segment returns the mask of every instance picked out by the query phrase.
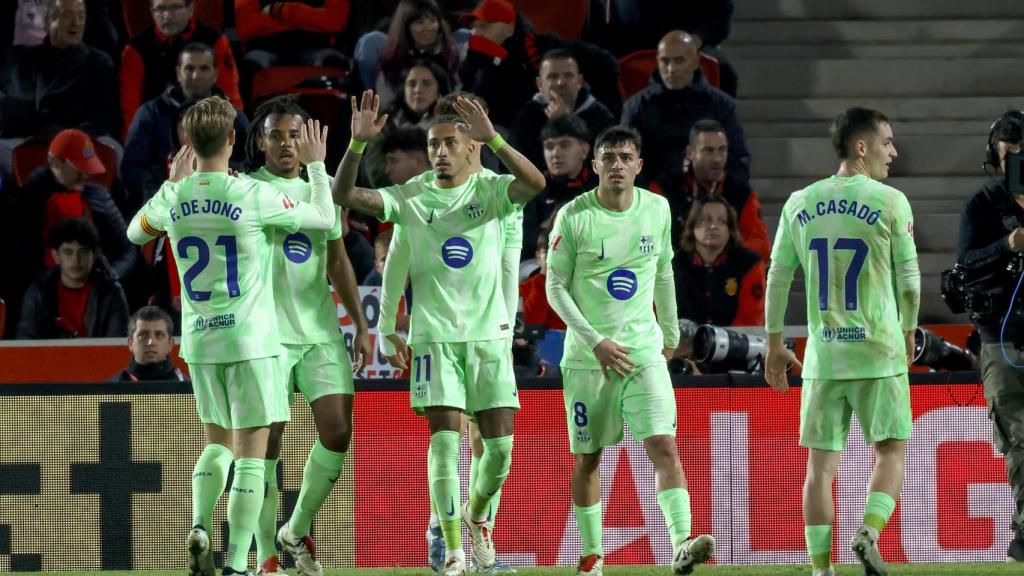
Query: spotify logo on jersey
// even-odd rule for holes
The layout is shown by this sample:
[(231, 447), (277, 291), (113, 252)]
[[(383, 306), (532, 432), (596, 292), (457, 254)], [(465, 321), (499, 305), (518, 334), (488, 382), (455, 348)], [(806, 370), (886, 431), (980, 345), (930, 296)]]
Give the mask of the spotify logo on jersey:
[(612, 297), (618, 300), (628, 300), (637, 292), (637, 279), (634, 273), (629, 270), (623, 269), (614, 270), (608, 277), (607, 282), (607, 290)]
[(472, 261), (473, 255), (473, 249), (469, 241), (461, 237), (456, 236), (449, 239), (442, 244), (441, 251), (442, 259), (449, 267), (458, 269), (466, 266)]
[(312, 244), (310, 239), (305, 235), (299, 232), (296, 232), (285, 237), (283, 244), (284, 253), (287, 259), (296, 264), (301, 264), (307, 261), (310, 257), (312, 253)]

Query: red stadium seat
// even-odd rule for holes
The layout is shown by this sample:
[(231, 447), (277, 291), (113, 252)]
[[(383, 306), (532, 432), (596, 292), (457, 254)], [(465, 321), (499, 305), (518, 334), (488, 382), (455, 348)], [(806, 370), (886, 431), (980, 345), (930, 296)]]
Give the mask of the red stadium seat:
[[(153, 22), (151, 10), (151, 0), (123, 0), (122, 5), (122, 14), (129, 37), (133, 37)], [(197, 19), (208, 25), (220, 30), (224, 25), (225, 5), (224, 0), (194, 0), (194, 14)]]
[(553, 33), (565, 39), (579, 39), (589, 14), (589, 0), (560, 0), (556, 3), (549, 0), (511, 0), (517, 8), (533, 25), (537, 32)]
[[(15, 180), (18, 186), (22, 186), (36, 169), (47, 164), (49, 142), (36, 139), (31, 139), (25, 141), (13, 150), (12, 161)], [(92, 180), (110, 191), (118, 169), (117, 155), (115, 150), (109, 146), (93, 139), (93, 144), (97, 155), (106, 169), (105, 173), (93, 176)]]
[[(624, 101), (647, 85), (653, 72), (657, 67), (656, 50), (642, 50), (631, 53), (619, 60), (620, 70), (619, 82), (620, 92)], [(700, 67), (708, 84), (718, 88), (720, 84), (720, 66), (718, 60), (712, 57), (700, 52)]]
[(280, 66), (262, 69), (254, 74), (252, 84), (252, 94), (250, 99), (254, 108), (264, 100), (277, 95), (286, 93), (323, 94), (334, 93), (344, 96), (341, 90), (318, 88), (298, 88), (304, 81), (321, 77), (335, 78), (347, 76), (348, 72), (345, 68), (305, 66)]

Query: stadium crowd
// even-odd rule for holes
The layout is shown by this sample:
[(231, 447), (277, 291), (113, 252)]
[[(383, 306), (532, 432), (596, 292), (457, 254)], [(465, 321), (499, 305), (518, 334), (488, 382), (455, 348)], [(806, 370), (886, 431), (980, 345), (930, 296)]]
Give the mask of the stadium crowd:
[[(647, 153), (639, 182), (669, 199), (678, 267), (698, 267), (705, 277), (699, 290), (680, 283), (679, 293), (734, 312), (705, 317), (680, 307), (680, 313), (693, 321), (741, 325), (762, 319), (764, 270), (769, 244), (756, 193), (748, 187), (749, 157), (735, 109), (736, 74), (716, 47), (728, 37), (732, 1), (703, 2), (699, 10), (654, 11), (646, 2), (571, 3), (572, 17), (540, 12), (531, 15), (550, 29), (554, 20), (575, 20), (580, 24), (561, 35), (537, 30), (526, 13), (501, 0), (302, 1), (108, 0), (18, 0), (0, 8), (0, 198), (4, 251), (0, 295), (6, 308), (5, 338), (62, 338), (126, 336), (127, 315), (152, 304), (171, 314), (176, 333), (180, 330), (181, 292), (174, 256), (163, 237), (140, 249), (125, 241), (126, 222), (160, 187), (182, 142), (181, 117), (196, 102), (213, 94), (227, 98), (236, 108), (235, 130), (242, 143), (256, 108), (271, 97), (288, 92), (333, 130), (327, 159), (332, 170), (348, 137), (348, 96), (370, 87), (380, 95), (389, 120), (382, 134), (369, 143), (359, 182), (378, 187), (404, 182), (427, 169), (426, 132), (441, 97), (461, 91), (475, 94), (488, 104), (496, 128), (544, 172), (548, 187), (525, 210), (521, 278), (526, 322), (561, 329), (543, 294), (545, 238), (558, 208), (597, 185), (591, 165), (594, 138), (605, 128), (620, 122), (641, 132)], [(379, 284), (384, 244), (379, 237), (390, 226), (346, 210), (343, 237), (360, 285)], [(720, 222), (694, 225), (725, 241), (712, 260), (695, 259), (682, 233), (696, 199), (721, 195), (738, 215), (739, 228), (722, 232)], [(61, 245), (92, 255), (84, 283), (74, 280)], [(231, 168), (243, 171), (244, 146), (234, 147)], [(67, 219), (77, 220), (69, 243), (58, 233)], [(486, 167), (503, 171), (495, 157), (484, 154)], [(115, 309), (117, 322), (95, 322)], [(621, 77), (619, 61), (631, 62)]]

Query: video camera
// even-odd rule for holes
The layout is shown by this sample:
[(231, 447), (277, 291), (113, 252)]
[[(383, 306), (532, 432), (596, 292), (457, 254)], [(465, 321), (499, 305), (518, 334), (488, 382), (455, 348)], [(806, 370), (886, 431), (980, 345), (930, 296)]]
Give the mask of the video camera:
[(913, 360), (913, 365), (926, 366), (934, 370), (976, 370), (978, 365), (976, 356), (969, 350), (962, 348), (950, 343), (943, 338), (924, 328), (918, 327), (915, 334), (915, 346)]

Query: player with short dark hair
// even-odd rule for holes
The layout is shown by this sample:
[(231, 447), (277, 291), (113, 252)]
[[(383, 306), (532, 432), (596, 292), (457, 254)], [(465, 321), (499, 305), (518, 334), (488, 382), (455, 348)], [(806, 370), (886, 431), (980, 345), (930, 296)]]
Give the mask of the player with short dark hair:
[[(459, 116), (440, 116), (428, 131), (428, 151), (433, 167), (430, 177), (379, 190), (355, 187), (355, 179), (365, 142), (381, 132), (387, 117), (378, 118), (379, 100), (369, 90), (363, 94), (361, 107), (352, 97), (352, 142), (342, 161), (335, 185), (335, 201), (354, 209), (403, 226), (411, 248), (413, 290), (417, 300), (411, 320), (410, 341), (417, 354), (412, 360), (411, 399), (413, 408), (426, 412), (431, 432), (428, 474), (447, 549), (443, 575), (456, 576), (466, 573), (461, 541), (458, 462), (461, 412), (474, 414), (486, 446), (477, 479), (460, 513), (473, 541), (473, 555), (479, 568), (488, 570), (496, 561), (487, 518), (491, 495), (502, 486), (510, 468), (514, 414), (519, 405), (510, 352), (512, 325), (503, 298), (501, 261), (505, 246), (505, 221), (516, 205), (529, 201), (545, 187), (540, 171), (500, 138), (480, 104), (462, 97), (454, 104)], [(484, 142), (493, 150), (512, 174), (473, 173), (471, 160), (474, 149)]]
[(782, 333), (789, 290), (797, 265), (804, 269), (808, 326), (808, 340), (802, 370), (800, 444), (809, 449), (803, 495), (805, 536), (814, 576), (832, 576), (831, 549), (834, 508), (832, 486), (854, 412), (862, 426), (865, 441), (875, 447), (875, 464), (869, 484), (863, 523), (850, 544), (869, 576), (887, 573), (876, 542), (895, 507), (903, 481), (906, 444), (912, 429), (908, 368), (914, 353), (914, 337), (920, 300), (920, 278), (910, 205), (903, 193), (882, 183), (896, 154), (891, 125), (880, 111), (854, 107), (835, 117), (831, 130), (832, 142), (840, 163), (837, 173), (792, 194), (784, 206), (772, 253), (767, 287), (766, 320), (768, 343), (765, 371), (767, 383), (780, 392), (788, 391), (787, 365), (801, 366), (795, 355), (783, 346)]
[[(275, 539), (294, 559), (303, 576), (320, 576), (322, 572), (310, 533), (313, 520), (341, 472), (351, 439), (354, 391), (353, 372), (359, 371), (373, 352), (355, 275), (342, 240), (342, 220), (338, 213), (333, 228), (327, 232), (301, 228), (293, 233), (279, 228), (274, 233), (273, 278), (278, 324), (283, 351), (280, 357), (283, 382), (293, 400), (295, 391), (300, 392), (312, 411), (318, 435), (304, 467), (302, 485), (291, 518), (278, 532), (276, 523), (279, 495), (276, 473), (286, 421), (272, 424), (264, 468), (265, 493), (257, 534), (257, 560), (262, 575), (283, 574), (278, 561)], [(246, 145), (248, 173), (244, 177), (265, 182), (294, 200), (309, 201), (312, 183), (305, 177), (297, 156), (301, 128), (309, 116), (293, 94), (270, 99), (258, 108)], [(325, 273), (357, 329), (353, 347), (356, 362), (352, 366), (338, 322), (337, 311)]]
[(568, 327), (561, 364), (567, 422), (573, 460), (572, 501), (583, 545), (577, 576), (600, 576), (603, 570), (602, 521), (599, 465), (603, 448), (621, 442), (625, 422), (636, 440), (642, 442), (655, 470), (658, 503), (664, 515), (673, 546), (673, 571), (685, 575), (714, 555), (714, 539), (707, 535), (691, 537), (690, 499), (675, 440), (677, 411), (666, 361), (673, 356), (679, 340), (672, 267), (673, 251), (667, 200), (633, 184), (642, 167), (640, 135), (630, 127), (614, 126), (597, 136), (593, 166), (599, 177), (599, 186), (568, 203), (558, 213), (550, 238), (546, 287), (548, 302)]

